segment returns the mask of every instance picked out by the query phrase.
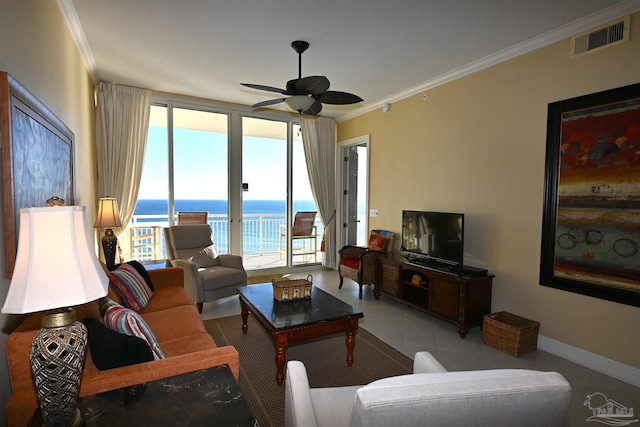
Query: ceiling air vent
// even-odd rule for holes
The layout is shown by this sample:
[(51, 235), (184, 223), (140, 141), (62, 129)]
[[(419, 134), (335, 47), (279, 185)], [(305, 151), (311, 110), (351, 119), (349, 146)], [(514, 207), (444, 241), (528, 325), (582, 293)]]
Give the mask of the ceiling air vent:
[(630, 23), (630, 15), (620, 19), (576, 36), (572, 37), (571, 42), (571, 48), (570, 57), (572, 58), (629, 41)]

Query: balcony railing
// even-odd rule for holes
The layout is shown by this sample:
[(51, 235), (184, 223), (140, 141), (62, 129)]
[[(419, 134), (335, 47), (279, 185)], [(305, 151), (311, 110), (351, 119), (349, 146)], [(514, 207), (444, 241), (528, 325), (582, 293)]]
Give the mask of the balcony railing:
[[(285, 257), (283, 252), (287, 246), (286, 237), (280, 231), (286, 229), (286, 217), (282, 214), (244, 214), (242, 222), (242, 229), (243, 249), (245, 260), (245, 268), (250, 269), (268, 266), (285, 265)], [(136, 215), (132, 219), (124, 233), (120, 235), (119, 241), (123, 252), (123, 258), (144, 261), (166, 259), (164, 235), (163, 229), (168, 226), (168, 220), (166, 215)], [(316, 220), (317, 238), (315, 242), (315, 248), (304, 247), (304, 241), (293, 241), (293, 264), (315, 263), (322, 259), (318, 256), (323, 230), (322, 221)], [(212, 229), (217, 250), (221, 253), (229, 253), (228, 247), (229, 237), (229, 224), (227, 215), (221, 214), (209, 214), (208, 222)], [(314, 256), (309, 256), (309, 252), (315, 252)], [(302, 252), (306, 255), (296, 255)]]

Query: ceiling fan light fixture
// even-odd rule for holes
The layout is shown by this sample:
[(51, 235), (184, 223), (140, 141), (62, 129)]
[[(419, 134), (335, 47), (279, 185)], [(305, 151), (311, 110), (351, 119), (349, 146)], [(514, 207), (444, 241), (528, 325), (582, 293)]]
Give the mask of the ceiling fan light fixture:
[(307, 110), (315, 101), (315, 99), (309, 96), (305, 95), (296, 95), (285, 99), (285, 103), (292, 109), (296, 111), (301, 112)]

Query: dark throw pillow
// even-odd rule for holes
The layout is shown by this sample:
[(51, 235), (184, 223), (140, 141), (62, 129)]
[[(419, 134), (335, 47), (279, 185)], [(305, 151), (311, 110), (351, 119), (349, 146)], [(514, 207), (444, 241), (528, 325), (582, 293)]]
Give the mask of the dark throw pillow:
[(138, 337), (146, 341), (154, 355), (154, 359), (164, 359), (165, 356), (160, 347), (157, 339), (146, 322), (137, 312), (122, 306), (106, 297), (99, 300), (100, 311), (103, 318), (104, 325), (108, 328), (119, 333)]
[(146, 269), (140, 262), (133, 260), (126, 263), (128, 264), (135, 268), (138, 273), (142, 276), (150, 290), (153, 291), (155, 290), (153, 284), (149, 275)]
[(91, 353), (91, 357), (95, 366), (100, 370), (106, 370), (145, 362), (154, 360), (154, 356), (148, 344), (145, 340), (138, 337), (121, 334), (108, 328), (98, 320), (88, 318), (83, 320), (88, 330), (88, 343)]

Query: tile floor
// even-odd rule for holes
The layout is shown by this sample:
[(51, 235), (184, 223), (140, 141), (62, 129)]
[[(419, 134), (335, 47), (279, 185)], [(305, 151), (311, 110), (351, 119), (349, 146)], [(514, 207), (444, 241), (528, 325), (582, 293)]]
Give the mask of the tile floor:
[[(634, 420), (640, 419), (640, 388), (540, 350), (516, 358), (482, 343), (481, 328), (472, 328), (464, 340), (460, 338), (452, 325), (382, 296), (376, 301), (370, 286), (365, 286), (363, 300), (358, 300), (358, 285), (346, 278), (342, 289), (338, 289), (339, 276), (336, 270), (320, 269), (315, 271), (292, 274), (291, 278), (303, 278), (312, 273), (314, 285), (361, 309), (365, 315), (359, 325), (412, 359), (416, 351), (430, 351), (449, 371), (507, 368), (521, 368), (560, 372), (572, 385), (572, 394), (566, 427), (605, 425), (600, 422), (586, 421), (593, 414), (583, 403), (588, 395), (599, 392), (623, 406), (634, 411)], [(240, 313), (240, 306), (237, 297), (230, 297), (213, 302), (204, 304), (203, 319), (235, 315)], [(640, 425), (640, 421), (636, 421), (632, 425)]]

